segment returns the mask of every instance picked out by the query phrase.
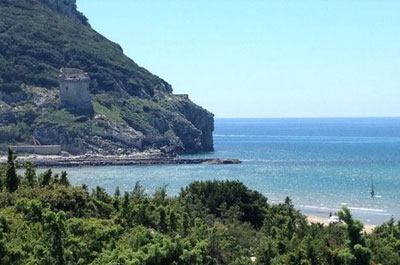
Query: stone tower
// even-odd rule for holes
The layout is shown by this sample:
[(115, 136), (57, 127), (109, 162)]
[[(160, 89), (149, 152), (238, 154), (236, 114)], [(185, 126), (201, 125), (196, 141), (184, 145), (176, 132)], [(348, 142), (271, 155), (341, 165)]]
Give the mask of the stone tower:
[(63, 107), (67, 109), (78, 113), (89, 114), (93, 113), (93, 106), (91, 102), (89, 91), (90, 78), (87, 73), (79, 69), (71, 68), (61, 68), (59, 77), (60, 91), (60, 107)]

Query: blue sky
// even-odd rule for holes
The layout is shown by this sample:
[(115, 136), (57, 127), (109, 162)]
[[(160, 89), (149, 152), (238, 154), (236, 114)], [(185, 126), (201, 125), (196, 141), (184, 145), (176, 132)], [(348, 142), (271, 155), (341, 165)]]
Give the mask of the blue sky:
[(194, 102), (210, 110), (218, 117), (333, 117), (400, 116), (400, 1), (344, 0), (297, 1), (293, 0), (272, 1), (248, 0), (189, 0), (114, 0), (78, 0), (78, 7), (87, 17), (95, 30), (121, 45), (126, 55), (139, 64), (172, 84), (175, 93), (187, 93)]

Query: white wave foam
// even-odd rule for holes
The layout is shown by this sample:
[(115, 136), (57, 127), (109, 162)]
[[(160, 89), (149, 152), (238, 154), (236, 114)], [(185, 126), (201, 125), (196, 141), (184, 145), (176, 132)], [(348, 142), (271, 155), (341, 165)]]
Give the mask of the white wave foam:
[(318, 206), (306, 205), (299, 205), (300, 208), (311, 209), (322, 210), (326, 210), (328, 211), (333, 209), (331, 208)]
[(371, 208), (355, 207), (347, 207), (351, 210), (359, 211), (364, 212), (375, 212), (380, 213), (384, 212), (384, 210)]
[[(347, 207), (351, 210), (358, 212), (366, 212), (373, 213), (384, 214), (385, 211), (380, 209), (369, 208), (359, 207)], [(330, 207), (322, 206), (304, 205), (299, 205), (298, 208), (311, 209), (318, 210), (329, 211), (337, 209), (339, 209), (339, 207)], [(347, 205), (347, 203), (341, 203), (341, 205)]]

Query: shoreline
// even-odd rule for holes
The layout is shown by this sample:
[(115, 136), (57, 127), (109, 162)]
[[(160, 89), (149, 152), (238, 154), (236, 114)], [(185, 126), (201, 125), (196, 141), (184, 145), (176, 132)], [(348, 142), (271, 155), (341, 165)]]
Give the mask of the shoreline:
[[(319, 223), (325, 226), (329, 226), (329, 218), (318, 216), (313, 215), (309, 214), (304, 214), (306, 217), (307, 221), (310, 225), (312, 223), (316, 224)], [(373, 229), (377, 227), (377, 225), (366, 224), (363, 224), (364, 226), (363, 232), (370, 233), (374, 230)]]
[[(239, 164), (243, 162), (238, 159), (203, 158), (179, 158), (164, 156), (159, 154), (143, 153), (128, 155), (90, 155), (72, 156), (50, 155), (41, 155), (17, 156), (17, 162), (23, 165), (27, 162), (31, 162), (37, 167), (69, 167), (92, 166), (137, 166), (160, 165), (176, 165), (195, 164), (212, 165), (235, 164)], [(0, 164), (5, 164), (7, 161), (7, 156), (0, 156)]]

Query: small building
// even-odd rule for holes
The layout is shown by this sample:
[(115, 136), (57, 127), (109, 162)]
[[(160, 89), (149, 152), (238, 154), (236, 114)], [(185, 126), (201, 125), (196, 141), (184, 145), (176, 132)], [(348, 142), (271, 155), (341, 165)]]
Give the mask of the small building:
[(61, 68), (59, 77), (60, 93), (60, 106), (69, 110), (75, 111), (79, 113), (93, 113), (93, 107), (90, 96), (89, 90), (90, 80), (89, 75), (85, 72), (79, 69), (73, 68)]

